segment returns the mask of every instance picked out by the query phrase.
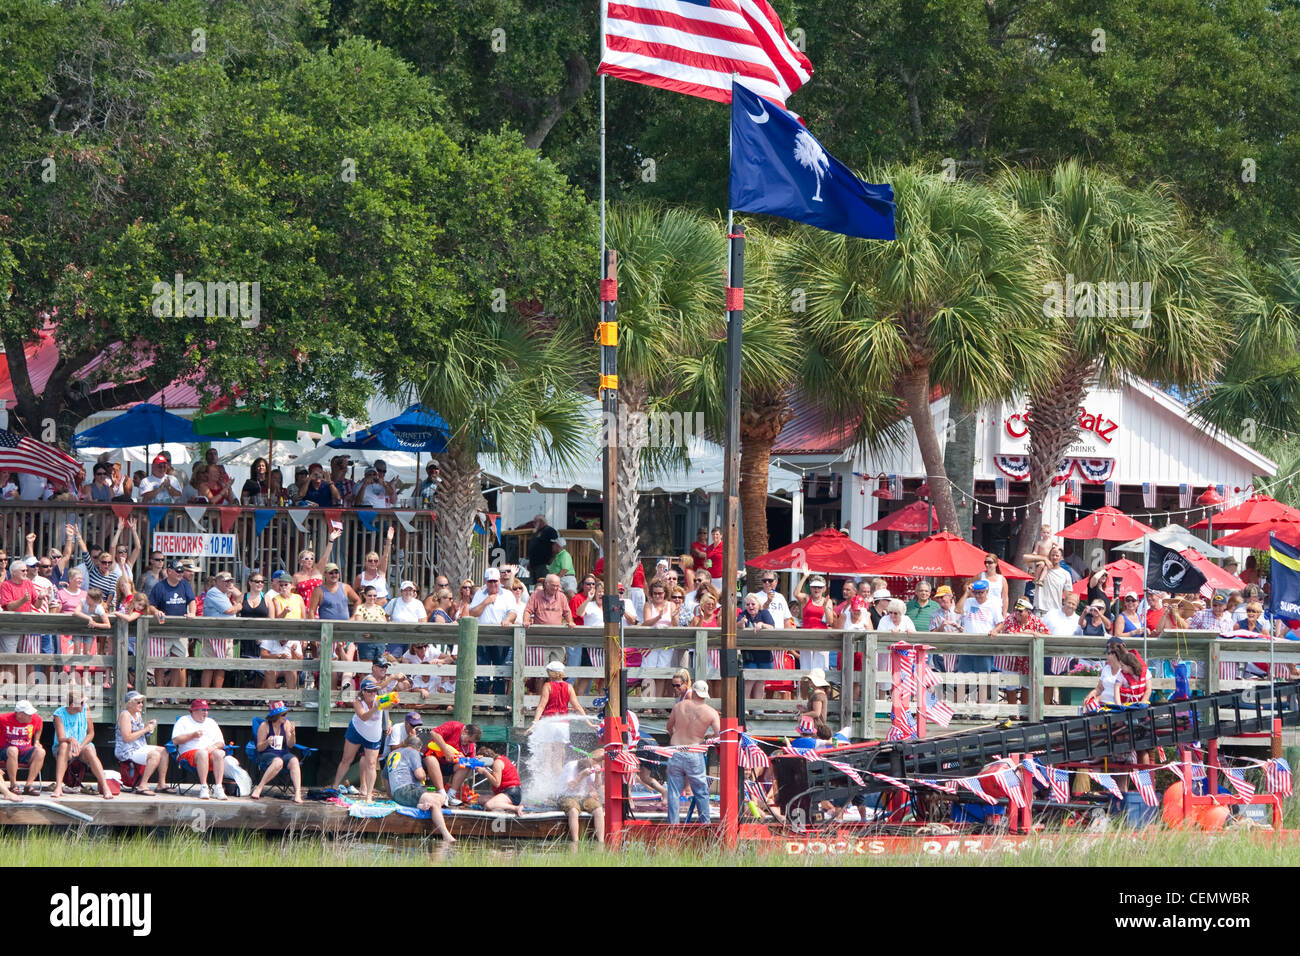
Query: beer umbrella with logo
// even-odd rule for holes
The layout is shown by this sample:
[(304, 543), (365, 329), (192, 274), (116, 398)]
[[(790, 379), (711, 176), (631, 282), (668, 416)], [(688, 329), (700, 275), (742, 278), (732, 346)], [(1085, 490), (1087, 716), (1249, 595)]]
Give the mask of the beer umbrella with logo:
[[(976, 577), (984, 570), (985, 551), (948, 532), (938, 532), (914, 544), (894, 552), (880, 555), (865, 569), (866, 573), (900, 577)], [(999, 558), (998, 569), (1007, 579), (1029, 580), (1032, 576)]]
[(826, 574), (853, 575), (868, 573), (871, 569), (867, 566), (878, 559), (876, 553), (856, 543), (840, 531), (828, 527), (789, 545), (776, 549), (746, 562), (749, 565), (768, 570), (788, 572), (814, 571)]
[(1155, 529), (1137, 520), (1110, 506), (1104, 506), (1063, 529), (1058, 536), (1065, 539), (1127, 542), (1135, 538), (1157, 533)]

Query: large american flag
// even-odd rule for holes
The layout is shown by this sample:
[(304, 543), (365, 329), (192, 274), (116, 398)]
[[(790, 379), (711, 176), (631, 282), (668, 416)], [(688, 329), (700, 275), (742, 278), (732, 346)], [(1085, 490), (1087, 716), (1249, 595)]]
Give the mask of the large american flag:
[(766, 0), (607, 0), (605, 7), (603, 54), (598, 72), (634, 82), (730, 104), (733, 72), (754, 92), (784, 107), (788, 97), (811, 77), (812, 64), (787, 37), (779, 19)]
[(11, 431), (0, 429), (0, 469), (31, 474), (64, 483), (73, 488), (80, 465), (77, 460), (57, 449), (26, 436), (21, 436)]

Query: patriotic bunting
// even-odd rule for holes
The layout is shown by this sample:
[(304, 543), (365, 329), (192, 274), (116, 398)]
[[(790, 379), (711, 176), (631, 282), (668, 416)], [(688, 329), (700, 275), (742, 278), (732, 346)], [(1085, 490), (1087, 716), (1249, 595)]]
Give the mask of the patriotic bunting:
[(369, 532), (376, 532), (375, 520), (378, 512), (372, 510), (359, 510), (354, 513), (358, 519)]
[(398, 521), (400, 522), (405, 530), (412, 532), (415, 531), (414, 522), (417, 512), (413, 510), (399, 510), (393, 512)]
[(260, 508), (254, 510), (254, 536), (260, 536), (267, 526), (277, 513), (277, 509), (271, 508)]
[(864, 781), (857, 771), (848, 764), (841, 762), (827, 759), (826, 762), (831, 766), (838, 770), (859, 786), (864, 786)]
[(303, 508), (289, 508), (288, 513), (295, 526), (299, 532), (305, 533), (307, 529), (307, 519), (310, 513), (309, 509)]
[(1007, 794), (1011, 804), (1018, 808), (1026, 806), (1021, 782), (1013, 770), (1004, 768), (996, 772), (997, 780)]
[(910, 790), (909, 786), (903, 781), (888, 775), (879, 773), (870, 773), (874, 778), (899, 789)]
[(113, 503), (110, 507), (121, 524), (124, 524), (130, 516), (134, 506), (130, 503)]
[(1030, 772), (1033, 779), (1043, 787), (1049, 787), (1049, 782), (1042, 766), (1037, 760), (1032, 757), (1025, 757), (1022, 762), (1022, 766)]
[(342, 516), (342, 509), (320, 509), (325, 518), (331, 530), (337, 530), (341, 531), (343, 529)]
[(742, 732), (740, 738), (739, 765), (745, 769), (760, 769), (770, 767), (770, 762), (766, 755), (753, 739)]
[(165, 519), (170, 509), (170, 505), (158, 505), (149, 507), (147, 511), (150, 532), (158, 524)]
[(204, 505), (185, 506), (184, 511), (196, 527), (202, 530), (203, 526), (202, 522), (208, 507)]
[(234, 506), (232, 507), (223, 507), (219, 508), (221, 530), (223, 534), (229, 534), (234, 527), (239, 517), (241, 508)]
[(949, 794), (954, 794), (958, 791), (954, 782), (935, 779), (920, 779), (917, 782), (934, 788)]

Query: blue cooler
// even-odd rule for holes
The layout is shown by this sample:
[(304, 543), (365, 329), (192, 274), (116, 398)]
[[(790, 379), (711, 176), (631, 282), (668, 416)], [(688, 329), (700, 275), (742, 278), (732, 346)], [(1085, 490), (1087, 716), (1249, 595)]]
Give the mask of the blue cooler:
[(1148, 826), (1159, 821), (1161, 810), (1160, 805), (1148, 806), (1138, 792), (1126, 792), (1121, 806), (1120, 800), (1112, 798), (1112, 813), (1123, 813), (1124, 820), (1127, 825), (1136, 829)]

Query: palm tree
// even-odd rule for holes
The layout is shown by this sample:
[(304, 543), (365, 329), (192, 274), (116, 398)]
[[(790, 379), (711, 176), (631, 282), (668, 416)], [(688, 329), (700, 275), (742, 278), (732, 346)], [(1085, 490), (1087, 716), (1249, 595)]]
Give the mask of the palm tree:
[(1027, 217), (984, 185), (961, 181), (953, 183), (912, 166), (888, 169), (870, 181), (893, 183), (897, 205), (898, 239), (892, 242), (866, 241), (809, 229), (798, 230), (790, 265), (803, 280), (808, 294), (808, 333), (841, 373), (845, 391), (826, 394), (829, 407), (851, 415), (856, 397), (869, 390), (900, 396), (915, 433), (941, 527), (959, 533), (960, 522), (944, 469), (941, 446), (929, 407), (936, 387), (960, 394), (969, 403), (992, 401), (1045, 378), (1053, 369), (1060, 350), (1051, 320), (1043, 320), (1040, 294), (1045, 273)]
[[(1213, 378), (1237, 322), (1260, 310), (1260, 300), (1248, 283), (1238, 280), (1223, 254), (1193, 229), (1169, 189), (1159, 185), (1131, 189), (1110, 174), (1072, 162), (1044, 171), (1006, 170), (993, 185), (1006, 201), (1031, 216), (1052, 264), (1052, 281), (1043, 286), (1050, 300), (1071, 286), (1079, 290), (1074, 303), (1055, 301), (1048, 308), (1062, 324), (1060, 343), (1065, 355), (1054, 374), (1027, 384), (1030, 425), (1030, 475), (1027, 501), (1039, 501), (1049, 487), (1057, 465), (1077, 435), (1078, 409), (1093, 382), (1116, 383), (1129, 373), (1164, 383), (1192, 383)], [(1098, 296), (1090, 300), (1086, 291), (1118, 287), (1114, 283), (1143, 289), (1144, 308), (1124, 310)], [(1016, 554), (1032, 549), (1040, 523), (1027, 515), (1020, 528)]]
[[(618, 252), (619, 404), (630, 418), (684, 404), (687, 359), (699, 354), (709, 340), (718, 338), (724, 329), (725, 241), (719, 224), (693, 211), (650, 204), (619, 204), (610, 206), (607, 218), (608, 246)], [(643, 464), (649, 459), (679, 457), (685, 449), (647, 449), (648, 435), (644, 429), (630, 429), (620, 435), (618, 462), (618, 579), (629, 581), (640, 554), (637, 533), (639, 514), (638, 488)], [(598, 311), (593, 306), (582, 311), (589, 331)]]
[(471, 544), (475, 514), (483, 505), (480, 452), (489, 450), (508, 463), (525, 469), (541, 458), (559, 467), (575, 465), (580, 453), (589, 446), (589, 420), (584, 414), (584, 398), (573, 388), (572, 372), (579, 358), (572, 338), (545, 329), (515, 313), (501, 314), (467, 308), (457, 329), (447, 331), (448, 350), (440, 361), (430, 364), (425, 379), (414, 388), (420, 402), (440, 413), (453, 428), (445, 454), (440, 456), (442, 479), (435, 504), (438, 517), (439, 569), (450, 577), (463, 577), (472, 571)]

